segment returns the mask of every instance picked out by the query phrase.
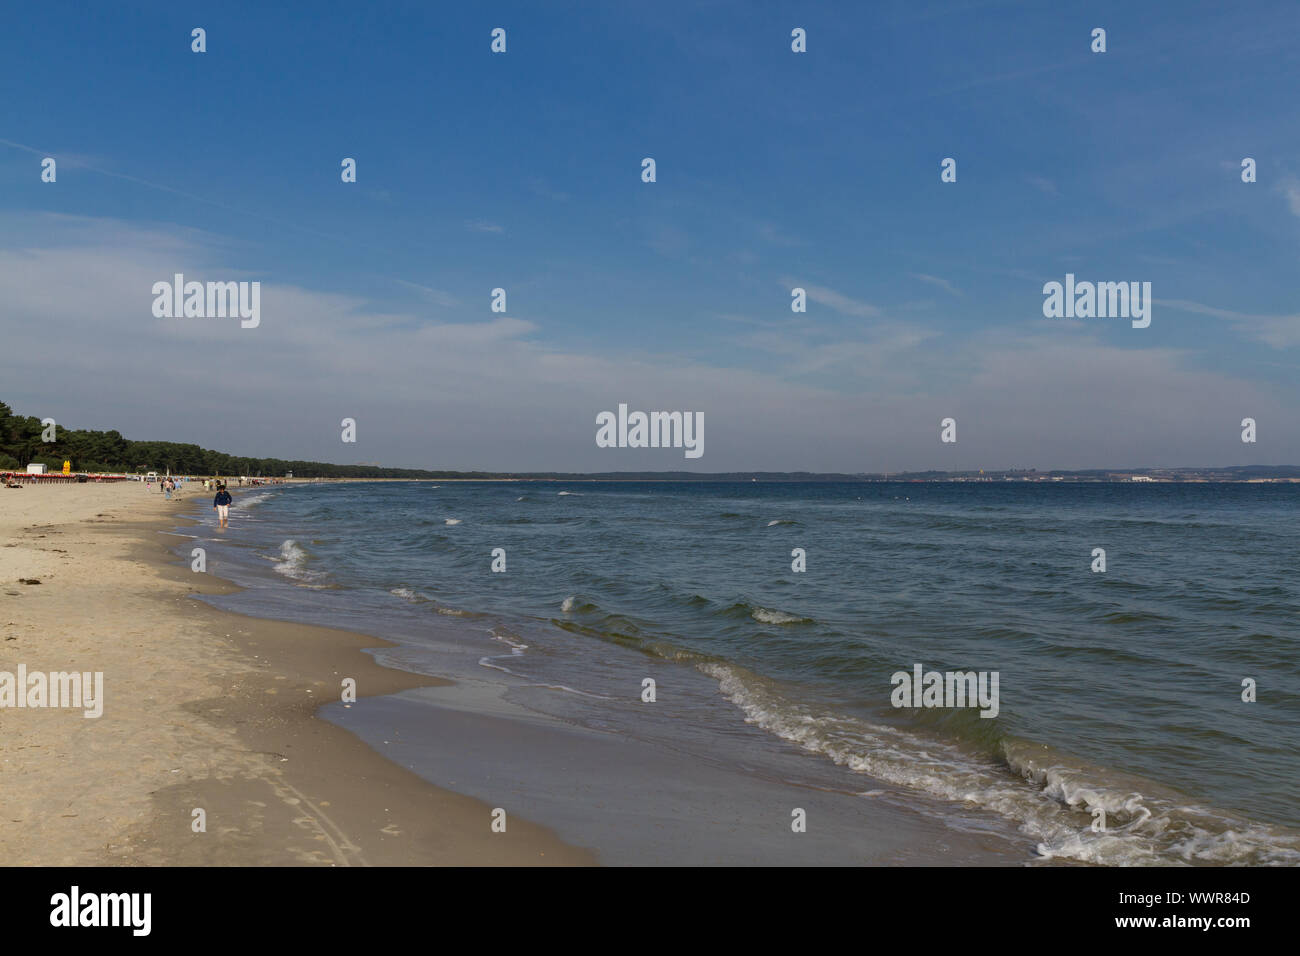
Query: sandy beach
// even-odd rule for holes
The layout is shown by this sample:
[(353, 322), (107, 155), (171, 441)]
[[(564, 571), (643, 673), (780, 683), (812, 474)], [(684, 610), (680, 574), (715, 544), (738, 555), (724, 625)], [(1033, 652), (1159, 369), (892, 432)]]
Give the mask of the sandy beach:
[[(103, 715), (87, 719), (80, 708), (0, 708), (0, 857), (7, 865), (588, 865), (594, 858), (511, 814), (507, 833), (492, 833), (490, 805), (430, 785), (337, 726), (313, 716), (321, 703), (339, 700), (342, 679), (355, 678), (360, 709), (366, 698), (441, 682), (381, 666), (361, 650), (387, 644), (377, 638), (321, 627), (266, 621), (214, 609), (190, 595), (228, 592), (233, 586), (177, 562), (169, 550), (178, 540), (169, 535), (197, 507), (211, 507), (200, 485), (171, 502), (133, 482), (0, 489), (0, 672), (103, 672)], [(204, 811), (206, 831), (195, 832), (196, 809)]]

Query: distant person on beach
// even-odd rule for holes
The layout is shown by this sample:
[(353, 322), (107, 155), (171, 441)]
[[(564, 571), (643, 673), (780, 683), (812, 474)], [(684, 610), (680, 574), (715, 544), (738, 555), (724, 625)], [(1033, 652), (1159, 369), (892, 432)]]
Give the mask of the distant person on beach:
[(228, 520), (229, 508), (232, 502), (232, 497), (224, 485), (220, 485), (219, 490), (214, 499), (214, 508), (218, 511), (219, 524), (222, 528), (228, 526)]

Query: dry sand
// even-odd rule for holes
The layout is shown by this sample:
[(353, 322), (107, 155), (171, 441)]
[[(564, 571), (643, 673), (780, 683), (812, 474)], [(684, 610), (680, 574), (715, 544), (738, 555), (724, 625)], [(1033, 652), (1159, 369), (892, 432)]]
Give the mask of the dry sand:
[[(360, 699), (437, 681), (378, 666), (361, 648), (385, 645), (383, 640), (331, 629), (261, 620), (217, 610), (190, 595), (227, 592), (233, 586), (177, 563), (167, 548), (178, 540), (168, 535), (195, 506), (210, 507), (210, 497), (192, 483), (178, 502), (128, 483), (34, 486), (0, 493), (0, 671), (103, 671), (104, 715), (88, 720), (80, 709), (0, 708), (0, 863), (7, 865), (389, 865), (591, 864), (594, 858), (511, 814), (507, 833), (491, 833), (491, 806), (432, 786), (363, 744), (351, 733), (312, 716), (321, 702), (338, 699), (343, 677), (355, 678)], [(206, 812), (206, 833), (191, 829), (196, 807)]]

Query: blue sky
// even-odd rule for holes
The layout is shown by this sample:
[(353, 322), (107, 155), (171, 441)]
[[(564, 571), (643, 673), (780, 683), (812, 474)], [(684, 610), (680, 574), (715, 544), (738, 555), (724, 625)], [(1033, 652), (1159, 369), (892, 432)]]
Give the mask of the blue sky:
[[(241, 453), (415, 466), (511, 469), (879, 470), (1020, 466), (1040, 468), (1300, 462), (1300, 317), (1296, 281), (1300, 231), (1300, 20), (1294, 3), (909, 3), (313, 4), (298, 14), (257, 4), (127, 3), (90, 9), (59, 3), (13, 7), (0, 40), (0, 331), (0, 397), (24, 413)], [(635, 408), (704, 411), (706, 455), (686, 462), (679, 451), (596, 449), (594, 415), (623, 401)], [(152, 318), (150, 285), (180, 270), (190, 279), (262, 281), (263, 325)], [(1150, 329), (1111, 319), (1045, 320), (1041, 285), (1070, 271), (1083, 281), (1151, 281), (1155, 302)], [(957, 445), (938, 443), (940, 417), (959, 420)], [(358, 445), (340, 445), (338, 421), (357, 418)], [(1259, 445), (1241, 444), (1239, 420), (1260, 421)], [(793, 285), (810, 290), (807, 315), (789, 311)], [(59, 160), (57, 184), (39, 181), (43, 156)], [(507, 314), (489, 312), (490, 289), (507, 289)], [(340, 183), (341, 158), (357, 159), (358, 183)], [(507, 53), (489, 52), (491, 28), (507, 29)], [(207, 53), (190, 52), (190, 29), (207, 29)], [(807, 30), (808, 53), (790, 52), (791, 28)], [(1241, 183), (1240, 160), (1256, 158), (1258, 183)], [(957, 159), (957, 183), (939, 182), (942, 158)], [(642, 157), (656, 158), (658, 182), (640, 182)], [(1107, 29), (1107, 53), (1090, 52), (1092, 28)]]

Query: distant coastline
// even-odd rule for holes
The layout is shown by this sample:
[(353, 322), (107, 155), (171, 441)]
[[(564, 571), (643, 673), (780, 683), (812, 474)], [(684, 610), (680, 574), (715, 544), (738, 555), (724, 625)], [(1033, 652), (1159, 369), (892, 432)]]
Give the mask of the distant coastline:
[(1262, 465), (1170, 468), (1136, 467), (1068, 470), (1006, 469), (840, 473), (738, 471), (713, 473), (680, 471), (572, 472), (497, 472), (472, 470), (395, 468), (374, 464), (346, 464), (230, 455), (187, 443), (128, 440), (115, 431), (66, 429), (52, 420), (14, 414), (8, 405), (0, 400), (0, 473), (23, 474), (29, 465), (44, 465), (51, 476), (57, 475), (68, 460), (72, 474), (132, 476), (151, 472), (202, 477), (281, 479), (495, 481), (702, 481), (725, 482), (986, 482), (999, 481), (1064, 482), (1300, 482), (1300, 465)]
[(1021, 471), (865, 473), (736, 472), (718, 473), (675, 472), (523, 473), (440, 472), (430, 476), (402, 476), (294, 478), (289, 483), (299, 483), (303, 480), (341, 482), (366, 481), (525, 482), (718, 482), (797, 483), (802, 482), (847, 483), (918, 482), (982, 483), (1011, 481), (1053, 483), (1300, 483), (1300, 466), (1235, 466), (1228, 468), (1130, 469), (1074, 471), (1026, 472)]

